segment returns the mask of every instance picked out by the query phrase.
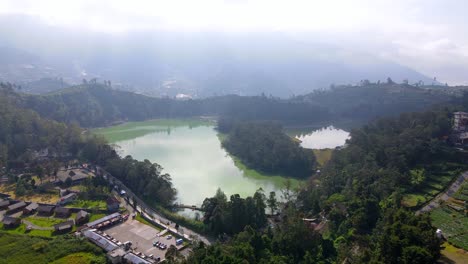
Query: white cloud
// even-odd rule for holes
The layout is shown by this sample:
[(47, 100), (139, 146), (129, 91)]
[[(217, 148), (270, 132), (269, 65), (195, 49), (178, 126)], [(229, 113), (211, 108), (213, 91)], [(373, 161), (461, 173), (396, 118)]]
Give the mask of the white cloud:
[(468, 19), (464, 13), (468, 8), (468, 1), (446, 0), (268, 0), (103, 0), (66, 0), (0, 0), (0, 14), (23, 14), (35, 16), (50, 24), (71, 28), (111, 33), (123, 33), (135, 31), (163, 30), (176, 31), (209, 31), (236, 32), (277, 31), (301, 34), (306, 34), (311, 38), (326, 38), (339, 44), (379, 55), (416, 69), (430, 76), (437, 75), (441, 78), (453, 83), (468, 81), (464, 76), (453, 77), (453, 67), (468, 67)]

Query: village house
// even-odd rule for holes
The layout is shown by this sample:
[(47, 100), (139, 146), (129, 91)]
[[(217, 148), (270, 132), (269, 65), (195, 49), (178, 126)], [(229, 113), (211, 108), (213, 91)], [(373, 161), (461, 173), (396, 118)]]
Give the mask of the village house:
[(23, 209), (23, 213), (24, 215), (28, 215), (34, 213), (38, 209), (39, 205), (36, 203), (33, 202), (31, 203)]
[(58, 179), (59, 182), (63, 184), (67, 182), (68, 179), (70, 179), (72, 184), (77, 184), (86, 179), (92, 176), (92, 175), (89, 174), (89, 172), (75, 169), (76, 170), (59, 171), (57, 175)]
[(66, 218), (70, 216), (71, 215), (71, 211), (70, 208), (60, 207), (56, 207), (55, 210), (55, 217), (62, 218)]
[(76, 225), (81, 225), (85, 223), (89, 220), (90, 214), (87, 212), (83, 210), (80, 210), (77, 214), (75, 220)]
[(77, 194), (75, 193), (70, 193), (60, 198), (60, 201), (56, 204), (61, 205), (65, 205), (73, 201), (77, 198)]
[(10, 206), (10, 201), (8, 200), (0, 200), (0, 210), (4, 210), (4, 209), (8, 208), (9, 204)]
[(37, 211), (39, 216), (51, 216), (54, 210), (54, 206), (53, 206), (42, 205), (38, 207)]
[(128, 253), (123, 257), (126, 262), (126, 263), (137, 264), (150, 264), (152, 263), (140, 257), (133, 253)]
[(8, 216), (4, 216), (2, 222), (5, 228), (13, 228), (17, 227), (21, 224), (21, 220), (18, 218)]
[(74, 221), (73, 220), (69, 220), (65, 222), (64, 222), (54, 225), (54, 228), (55, 232), (60, 233), (68, 232), (71, 231), (74, 225)]
[(23, 201), (21, 201), (16, 203), (15, 203), (8, 206), (7, 210), (7, 214), (13, 214), (20, 211), (28, 205)]

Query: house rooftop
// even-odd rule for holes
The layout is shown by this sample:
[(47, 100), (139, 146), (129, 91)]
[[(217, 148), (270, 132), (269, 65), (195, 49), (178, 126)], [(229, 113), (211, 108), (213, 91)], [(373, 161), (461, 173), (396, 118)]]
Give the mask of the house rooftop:
[(10, 201), (8, 200), (0, 200), (0, 207), (6, 206), (10, 204)]
[(15, 210), (26, 206), (26, 203), (23, 201), (16, 203), (9, 206), (8, 205), (8, 210)]
[(54, 206), (40, 205), (37, 210), (39, 211), (37, 212), (44, 213), (50, 213), (54, 210)]
[(17, 223), (19, 220), (19, 218), (17, 218), (9, 216), (4, 216), (4, 217), (2, 221), (3, 224), (5, 225), (9, 225)]
[(70, 208), (62, 207), (58, 207), (55, 209), (55, 213), (62, 214), (66, 214), (70, 212)]
[(78, 196), (76, 195), (78, 194), (71, 192), (73, 193), (70, 193), (62, 197), (61, 200), (64, 200)]
[(73, 220), (69, 220), (65, 222), (64, 222), (54, 225), (54, 229), (58, 231), (62, 231), (67, 229), (71, 229), (73, 227), (74, 223), (74, 221)]
[(128, 263), (139, 264), (149, 264), (152, 263), (138, 256), (133, 253), (128, 253), (123, 257)]
[(113, 213), (113, 214), (106, 216), (102, 218), (96, 220), (87, 224), (85, 226), (92, 227), (105, 222), (107, 221), (121, 216), (121, 214), (119, 213)]
[(33, 210), (35, 210), (40, 206), (36, 203), (33, 202), (31, 203), (24, 209), (32, 211)]
[(114, 243), (108, 239), (96, 233), (94, 229), (89, 229), (82, 232), (84, 236), (91, 240), (94, 243), (106, 251), (111, 251), (119, 247)]
[(89, 214), (89, 213), (83, 210), (81, 210), (77, 213), (76, 218), (77, 219), (79, 219), (87, 217)]

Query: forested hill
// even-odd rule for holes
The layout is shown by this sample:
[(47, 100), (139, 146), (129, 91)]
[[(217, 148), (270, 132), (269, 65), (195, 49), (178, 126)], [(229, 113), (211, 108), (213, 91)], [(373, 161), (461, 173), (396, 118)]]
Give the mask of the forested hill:
[(76, 123), (84, 127), (95, 127), (108, 125), (120, 121), (134, 121), (158, 118), (180, 118), (202, 116), (218, 116), (250, 121), (267, 120), (278, 121), (284, 125), (293, 124), (310, 125), (318, 123), (330, 123), (344, 121), (352, 123), (364, 123), (377, 117), (398, 115), (403, 112), (417, 111), (428, 108), (432, 105), (449, 101), (454, 97), (453, 93), (461, 90), (460, 88), (442, 87), (423, 88), (409, 85), (392, 84), (364, 84), (360, 86), (342, 86), (288, 99), (282, 99), (265, 96), (240, 96), (232, 95), (190, 100), (177, 100), (169, 98), (156, 98), (118, 90), (106, 85), (97, 83), (90, 83), (69, 88), (44, 95), (17, 94), (15, 98), (19, 105), (36, 111), (44, 117), (67, 123)]
[(45, 95), (13, 94), (18, 104), (23, 107), (35, 110), (44, 117), (67, 123), (77, 123), (84, 127), (97, 127), (111, 124), (117, 121), (135, 121), (159, 118), (181, 118), (203, 116), (225, 116), (243, 120), (275, 120), (283, 122), (306, 123), (318, 122), (331, 119), (327, 110), (311, 104), (261, 96), (250, 97), (232, 96), (215, 97), (206, 99), (184, 101), (167, 98), (156, 98), (113, 89), (101, 84), (87, 84), (66, 89)]
[(312, 181), (299, 195), (300, 210), (313, 215), (325, 212), (329, 221), (329, 233), (338, 248), (347, 253), (338, 258), (342, 260), (346, 258), (349, 263), (434, 263), (439, 255), (439, 243), (434, 236), (435, 228), (431, 226), (429, 216), (425, 215), (415, 217), (413, 212), (402, 209), (403, 199), (407, 193), (422, 192), (431, 183), (441, 170), (446, 172), (450, 164), (455, 164), (461, 171), (466, 163), (466, 157), (448, 144), (447, 137), (451, 132), (452, 112), (457, 111), (466, 111), (468, 107), (468, 97), (464, 96), (455, 102), (425, 112), (413, 113), (405, 113), (395, 118), (381, 118), (351, 132), (351, 137), (346, 148), (335, 151), (331, 160), (323, 170), (319, 189)]
[(307, 102), (328, 109), (333, 116), (338, 119), (350, 119), (367, 121), (377, 117), (393, 116), (397, 116), (401, 113), (425, 110), (432, 105), (450, 101), (454, 95), (460, 96), (465, 87), (425, 86), (421, 87), (405, 84), (397, 84), (390, 81), (392, 83), (370, 83), (366, 80), (362, 85), (356, 86), (337, 86), (324, 91), (316, 91), (302, 96), (298, 96), (292, 101), (303, 102)]
[(44, 118), (32, 110), (21, 108), (18, 104), (23, 98), (4, 86), (0, 86), (0, 168), (6, 167), (8, 169), (18, 167), (24, 170), (25, 164), (34, 165), (39, 162), (34, 156), (35, 151), (47, 149), (49, 154), (55, 154), (62, 157), (66, 156), (98, 164), (107, 170), (137, 193), (141, 193), (141, 198), (152, 204), (156, 204), (170, 207), (176, 198), (176, 191), (168, 174), (162, 172), (161, 166), (148, 160), (138, 161), (129, 156), (119, 157), (115, 150), (102, 139), (92, 135), (82, 134), (83, 129), (75, 125), (69, 125)]

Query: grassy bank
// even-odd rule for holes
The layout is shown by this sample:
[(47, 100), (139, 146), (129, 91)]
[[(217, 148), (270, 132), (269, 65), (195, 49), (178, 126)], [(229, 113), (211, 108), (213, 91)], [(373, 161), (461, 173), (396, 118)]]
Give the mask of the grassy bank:
[(130, 122), (114, 126), (107, 127), (103, 128), (93, 129), (92, 132), (96, 134), (104, 136), (109, 142), (114, 143), (118, 141), (139, 137), (152, 133), (170, 133), (171, 129), (182, 126), (196, 127), (214, 125), (213, 121), (208, 120), (204, 119), (158, 119), (154, 120), (135, 122)]
[(315, 156), (317, 162), (320, 167), (324, 167), (327, 162), (331, 159), (333, 151), (333, 149), (313, 149), (313, 152)]

